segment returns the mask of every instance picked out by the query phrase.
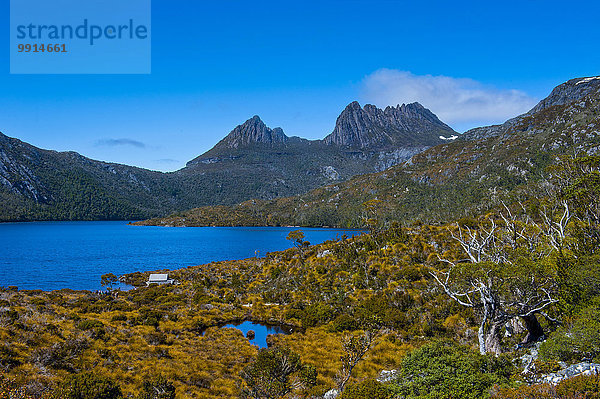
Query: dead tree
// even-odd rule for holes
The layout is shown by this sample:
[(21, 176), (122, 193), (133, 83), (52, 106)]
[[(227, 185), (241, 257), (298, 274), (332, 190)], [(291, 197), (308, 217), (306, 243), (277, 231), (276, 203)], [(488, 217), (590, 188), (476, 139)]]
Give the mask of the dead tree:
[(478, 334), (480, 353), (498, 353), (502, 352), (501, 341), (501, 332), (505, 324), (515, 318), (519, 318), (523, 320), (528, 333), (524, 343), (529, 343), (537, 340), (543, 335), (543, 331), (536, 317), (537, 314), (558, 301), (556, 297), (556, 283), (550, 267), (544, 263), (551, 251), (546, 235), (539, 227), (515, 215), (506, 208), (506, 212), (497, 220), (488, 219), (477, 228), (462, 227), (458, 226), (450, 230), (451, 237), (459, 244), (463, 257), (451, 256), (438, 257), (440, 261), (448, 267), (431, 274), (449, 297), (463, 306), (479, 310), (481, 316)]

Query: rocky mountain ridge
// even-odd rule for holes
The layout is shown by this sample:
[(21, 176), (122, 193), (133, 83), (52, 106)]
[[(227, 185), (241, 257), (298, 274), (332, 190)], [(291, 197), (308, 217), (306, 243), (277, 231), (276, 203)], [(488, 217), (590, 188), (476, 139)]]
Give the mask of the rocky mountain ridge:
[[(524, 200), (531, 193), (544, 192), (544, 180), (547, 176), (547, 168), (563, 156), (600, 155), (600, 78), (581, 78), (572, 80), (558, 87), (532, 111), (512, 119), (501, 125), (480, 128), (452, 142), (432, 147), (414, 156), (408, 161), (379, 173), (356, 176), (348, 181), (328, 185), (299, 196), (266, 201), (247, 201), (236, 206), (218, 209), (209, 207), (194, 209), (181, 215), (144, 222), (153, 225), (279, 225), (364, 227), (366, 217), (397, 221), (418, 219), (434, 223), (479, 215), (494, 207), (499, 207), (503, 201)], [(368, 214), (363, 205), (369, 201), (375, 201), (376, 206)]]
[(430, 111), (418, 103), (404, 104), (393, 107), (387, 107), (383, 110), (369, 103), (362, 108), (358, 102), (354, 102), (347, 106), (338, 118), (333, 132), (324, 139), (325, 144), (344, 146), (363, 149), (384, 149), (393, 146), (432, 146), (443, 143), (439, 136), (452, 135), (456, 132), (451, 128), (442, 122)]
[[(282, 129), (268, 127), (256, 116), (237, 127), (211, 150), (192, 161), (182, 170), (172, 173), (161, 173), (128, 166), (95, 161), (71, 152), (62, 153), (41, 149), (0, 134), (0, 220), (82, 220), (146, 218), (200, 206), (243, 204), (235, 208), (223, 208), (232, 214), (242, 215), (230, 223), (237, 223), (251, 213), (255, 224), (358, 225), (361, 203), (372, 199), (383, 200), (394, 218), (429, 217), (443, 219), (445, 215), (469, 214), (484, 209), (500, 198), (528, 186), (542, 176), (544, 168), (558, 155), (584, 153), (600, 153), (600, 109), (600, 77), (573, 79), (556, 87), (549, 96), (527, 113), (499, 125), (473, 129), (455, 140), (444, 140), (455, 133), (418, 103), (382, 109), (351, 103), (340, 116), (333, 132), (323, 140), (308, 140), (286, 136)], [(213, 223), (211, 207), (202, 209), (204, 223)], [(346, 179), (372, 172), (380, 173), (356, 177), (344, 184)], [(290, 197), (310, 190), (317, 189), (300, 197)], [(402, 136), (412, 128), (414, 135)]]
[[(413, 104), (407, 106), (391, 107), (384, 111), (372, 106), (364, 106), (370, 115), (379, 115), (379, 119), (365, 119), (358, 127), (363, 143), (374, 143), (358, 148), (326, 143), (322, 140), (307, 140), (296, 137), (287, 137), (281, 128), (269, 129), (257, 115), (236, 127), (212, 149), (189, 162), (185, 168), (173, 173), (161, 173), (128, 166), (95, 161), (72, 152), (64, 153), (41, 149), (0, 134), (0, 197), (4, 205), (0, 213), (0, 220), (80, 220), (145, 218), (200, 206), (238, 203), (251, 198), (270, 199), (297, 194), (336, 181), (342, 181), (358, 174), (379, 171), (404, 161), (432, 145), (431, 135), (438, 134), (439, 120), (422, 106)], [(386, 142), (377, 141), (375, 134), (395, 138)], [(353, 126), (339, 132), (349, 137), (353, 135)], [(404, 137), (398, 137), (398, 126), (402, 126)], [(427, 125), (435, 129), (434, 133), (427, 131)], [(385, 122), (385, 118), (397, 120)], [(414, 132), (408, 132), (412, 125)]]
[(527, 113), (508, 120), (504, 124), (481, 127), (472, 129), (466, 132), (461, 136), (460, 140), (472, 140), (483, 139), (500, 135), (505, 134), (521, 123), (527, 118), (544, 110), (554, 106), (558, 106), (576, 102), (588, 96), (598, 94), (600, 87), (600, 76), (595, 77), (579, 78), (572, 79), (554, 88), (548, 97), (543, 99)]

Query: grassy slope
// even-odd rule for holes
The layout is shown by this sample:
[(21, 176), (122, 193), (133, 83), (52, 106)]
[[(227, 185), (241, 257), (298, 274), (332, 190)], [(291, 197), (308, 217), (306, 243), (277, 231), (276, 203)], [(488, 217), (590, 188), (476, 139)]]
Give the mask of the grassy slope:
[[(459, 330), (442, 326), (446, 317), (456, 312), (461, 320), (472, 317), (447, 301), (438, 305), (438, 294), (431, 291), (432, 283), (423, 264), (433, 247), (426, 242), (440, 229), (423, 227), (408, 235), (396, 231), (380, 237), (377, 243), (367, 235), (347, 241), (329, 242), (308, 248), (301, 255), (295, 249), (267, 254), (266, 258), (214, 263), (172, 272), (181, 285), (150, 287), (109, 295), (65, 290), (52, 292), (1, 290), (0, 295), (2, 309), (0, 313), (1, 363), (6, 374), (17, 379), (34, 391), (41, 386), (52, 387), (69, 373), (91, 369), (116, 380), (126, 393), (138, 393), (144, 379), (161, 373), (176, 385), (178, 397), (201, 398), (238, 397), (239, 372), (257, 352), (237, 330), (212, 327), (223, 322), (247, 318), (296, 325), (304, 328), (290, 336), (280, 336), (275, 340), (296, 350), (305, 362), (315, 365), (319, 373), (318, 383), (312, 392), (321, 394), (332, 387), (340, 364), (342, 330), (330, 323), (339, 315), (375, 311), (396, 329), (387, 334), (355, 372), (355, 378), (374, 377), (382, 369), (396, 368), (406, 351), (423, 342), (424, 336), (434, 332), (442, 336), (454, 336)], [(411, 295), (393, 299), (400, 284)], [(142, 283), (147, 274), (127, 276)], [(371, 277), (364, 280), (365, 265)]]

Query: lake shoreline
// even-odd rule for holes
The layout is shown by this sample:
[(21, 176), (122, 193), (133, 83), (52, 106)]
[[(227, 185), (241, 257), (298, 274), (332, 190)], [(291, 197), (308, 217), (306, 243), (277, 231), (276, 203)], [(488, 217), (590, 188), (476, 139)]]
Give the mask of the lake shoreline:
[[(126, 221), (67, 221), (63, 222), (43, 221), (42, 222), (0, 223), (0, 253), (4, 254), (0, 264), (0, 277), (4, 287), (15, 286), (22, 290), (41, 290), (47, 292), (69, 289), (75, 291), (95, 291), (103, 289), (100, 283), (102, 274), (112, 273), (118, 276), (159, 270), (169, 272), (219, 261), (242, 261), (249, 258), (264, 257), (268, 253), (292, 248), (293, 243), (285, 238), (297, 227), (220, 227), (189, 229), (135, 229)], [(359, 235), (365, 230), (320, 228), (301, 228), (309, 242), (316, 244), (349, 236)]]

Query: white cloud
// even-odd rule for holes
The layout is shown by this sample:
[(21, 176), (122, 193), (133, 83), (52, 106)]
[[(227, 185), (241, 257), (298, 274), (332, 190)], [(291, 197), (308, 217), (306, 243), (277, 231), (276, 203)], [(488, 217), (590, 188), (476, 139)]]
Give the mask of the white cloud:
[(365, 77), (362, 86), (362, 96), (364, 101), (373, 103), (380, 107), (405, 103), (418, 102), (436, 114), (443, 122), (447, 123), (459, 131), (474, 127), (490, 124), (501, 123), (506, 120), (528, 111), (537, 103), (536, 99), (519, 90), (503, 90), (488, 86), (471, 79), (442, 76), (422, 75), (415, 75), (410, 72), (387, 69), (381, 69)]
[(122, 138), (118, 139), (102, 139), (97, 141), (95, 146), (106, 146), (110, 147), (125, 146), (131, 146), (139, 148), (146, 148), (146, 144), (142, 142), (135, 140), (127, 138)]

